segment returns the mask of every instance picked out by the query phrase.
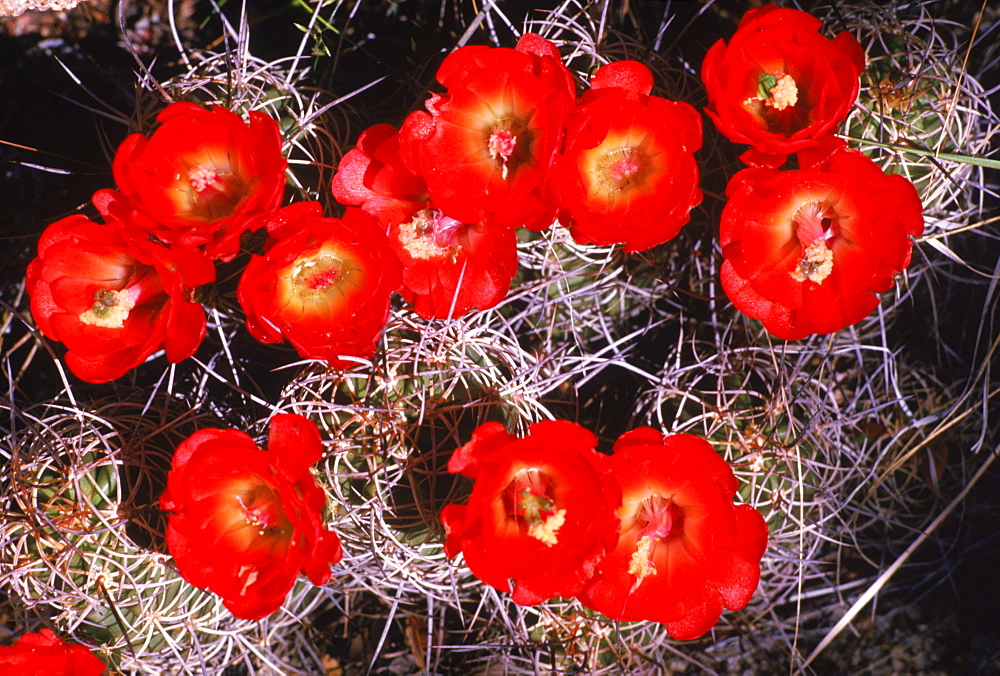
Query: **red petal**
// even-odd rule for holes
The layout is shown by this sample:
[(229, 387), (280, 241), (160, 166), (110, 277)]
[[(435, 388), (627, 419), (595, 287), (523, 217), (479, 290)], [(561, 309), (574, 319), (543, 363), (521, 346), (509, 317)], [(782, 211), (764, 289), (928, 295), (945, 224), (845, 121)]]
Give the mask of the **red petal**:
[(524, 33), (518, 41), (515, 47), (516, 51), (527, 53), (540, 57), (548, 57), (559, 61), (561, 57), (557, 47), (553, 43), (537, 34), (533, 33)]
[(835, 153), (846, 148), (846, 142), (832, 134), (822, 134), (816, 138), (816, 145), (804, 148), (797, 153), (797, 157), (800, 169), (807, 169), (821, 164), (826, 161)]
[(650, 427), (639, 427), (625, 433), (618, 437), (613, 447), (613, 451), (616, 453), (631, 446), (642, 445), (662, 445), (664, 440), (664, 434), (658, 430)]
[(322, 585), (329, 581), (331, 574), (331, 565), (340, 561), (343, 554), (341, 542), (335, 533), (323, 530), (320, 534), (314, 555), (308, 558), (303, 566), (303, 572), (315, 586)]
[(749, 602), (758, 585), (760, 576), (760, 561), (766, 550), (768, 535), (768, 530), (762, 515), (754, 508), (746, 504), (736, 506), (738, 542), (736, 547), (725, 555), (721, 555), (714, 561), (710, 576), (711, 583), (718, 589), (725, 607), (731, 610), (741, 609)]
[(479, 426), (474, 432), (471, 440), (454, 451), (448, 463), (448, 471), (452, 473), (458, 473), (473, 479), (478, 475), (478, 464), (481, 459), (514, 440), (515, 438), (507, 433), (503, 425), (497, 422), (489, 422)]
[(206, 333), (206, 319), (203, 307), (198, 304), (173, 299), (168, 310), (168, 320), (164, 345), (168, 360), (172, 363), (178, 363), (193, 355), (200, 345)]
[(306, 473), (310, 467), (321, 459), (323, 455), (321, 438), (315, 423), (305, 417), (295, 414), (277, 414), (271, 418), (268, 440), (268, 452), (271, 466), (283, 474), (294, 484)]
[(465, 517), (467, 510), (465, 505), (449, 504), (442, 509), (439, 517), (441, 522), (445, 529), (446, 535), (446, 541), (444, 547), (446, 555), (450, 558), (454, 558), (462, 549), (463, 542), (461, 536), (464, 530)]
[(359, 206), (372, 197), (373, 193), (365, 184), (365, 175), (373, 160), (358, 149), (352, 149), (342, 157), (331, 183), (331, 190), (336, 200), (342, 204)]
[(206, 428), (195, 432), (178, 446), (173, 456), (172, 465), (173, 470), (178, 470), (184, 467), (196, 452), (209, 450), (213, 448), (242, 449), (252, 449), (257, 452), (259, 449), (251, 437), (243, 431), (232, 429), (226, 429)]
[(754, 147), (752, 147), (739, 156), (739, 159), (745, 164), (751, 167), (760, 167), (772, 169), (779, 169), (787, 160), (788, 154), (777, 154), (764, 152)]
[(720, 280), (724, 291), (736, 308), (748, 316), (763, 322), (768, 331), (781, 339), (796, 340), (807, 336), (808, 332), (803, 333), (793, 327), (790, 309), (766, 299), (754, 290), (748, 281), (740, 276), (729, 261), (724, 261), (720, 271)]
[(652, 74), (648, 67), (638, 62), (629, 60), (622, 60), (607, 64), (599, 68), (591, 78), (590, 87), (595, 90), (611, 87), (620, 88), (635, 94), (648, 95), (651, 91), (654, 83)]
[(692, 594), (685, 605), (683, 619), (665, 622), (664, 624), (671, 637), (677, 640), (693, 640), (705, 634), (715, 625), (722, 613), (722, 604), (720, 596), (716, 590), (706, 586), (701, 592)]

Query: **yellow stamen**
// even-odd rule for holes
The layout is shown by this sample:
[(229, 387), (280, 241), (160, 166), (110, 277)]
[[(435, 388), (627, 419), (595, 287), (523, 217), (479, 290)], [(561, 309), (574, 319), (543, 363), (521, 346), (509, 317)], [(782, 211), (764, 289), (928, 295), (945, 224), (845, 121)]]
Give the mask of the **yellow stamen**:
[(452, 238), (451, 234), (456, 230), (460, 223), (432, 209), (425, 209), (415, 213), (411, 220), (399, 226), (398, 241), (413, 258), (419, 260), (438, 260), (448, 256), (454, 261), (457, 257), (457, 250), (453, 247), (442, 246), (439, 240)]
[(95, 301), (90, 309), (80, 314), (78, 318), (83, 324), (107, 328), (119, 329), (124, 327), (124, 322), (128, 318), (130, 311), (135, 305), (135, 301), (125, 292), (103, 289), (96, 292), (94, 296)]
[(798, 90), (794, 79), (789, 75), (785, 74), (777, 78), (776, 84), (769, 91), (770, 97), (764, 101), (766, 104), (772, 107), (776, 110), (783, 110), (788, 107), (796, 105), (798, 98)]
[(833, 251), (827, 247), (824, 237), (819, 237), (806, 248), (797, 266), (791, 273), (792, 278), (799, 282), (808, 280), (819, 284), (831, 274), (833, 267)]
[(798, 87), (793, 77), (787, 74), (776, 75), (769, 73), (763, 73), (758, 79), (757, 95), (747, 98), (742, 104), (747, 105), (759, 102), (775, 110), (780, 111), (797, 104), (798, 98)]
[(636, 587), (649, 575), (653, 575), (658, 574), (655, 565), (651, 560), (651, 552), (654, 541), (650, 536), (644, 535), (638, 540), (637, 549), (633, 554), (631, 558), (628, 570), (629, 574), (636, 576), (637, 580)]
[(548, 546), (556, 545), (558, 541), (557, 536), (559, 529), (564, 525), (566, 510), (561, 509), (554, 512), (542, 521), (530, 526), (527, 534)]

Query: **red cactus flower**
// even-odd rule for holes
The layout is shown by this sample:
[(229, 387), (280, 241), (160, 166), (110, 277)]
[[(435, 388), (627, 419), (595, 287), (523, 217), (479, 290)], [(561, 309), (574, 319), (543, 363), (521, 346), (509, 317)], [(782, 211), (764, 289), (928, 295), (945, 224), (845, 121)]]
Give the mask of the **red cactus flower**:
[(13, 646), (0, 646), (0, 673), (12, 676), (99, 676), (107, 671), (106, 665), (88, 649), (81, 645), (69, 644), (60, 639), (49, 629), (44, 628), (38, 633), (24, 633)]
[(447, 505), (440, 516), (447, 533), (445, 552), (450, 558), (463, 551), (466, 563), (478, 578), (499, 590), (508, 592), (513, 581), (513, 600), (520, 605), (534, 605), (557, 596), (571, 596), (580, 590), (608, 549), (615, 544), (617, 522), (614, 512), (620, 501), (614, 485), (598, 480), (607, 458), (594, 450), (597, 441), (593, 434), (578, 425), (564, 421), (547, 421), (534, 424), (522, 440), (506, 433), (501, 423), (485, 423), (474, 432), (472, 440), (455, 451), (448, 465), (449, 470), (476, 480), (467, 505)]
[(219, 595), (232, 614), (243, 619), (258, 619), (277, 611), (301, 571), (316, 585), (326, 584), (331, 575), (330, 565), (339, 561), (343, 553), (337, 536), (324, 528), (322, 513), (327, 499), (308, 468), (322, 457), (322, 444), (315, 424), (303, 417), (291, 414), (277, 414), (271, 420), (267, 452), (259, 448), (248, 434), (235, 429), (201, 429), (177, 447), (165, 490), (160, 499), (161, 508), (168, 512), (167, 545), (181, 576), (190, 583)]
[(448, 92), (434, 95), (425, 103), (429, 112), (415, 111), (406, 120), (401, 131), (401, 151), (404, 162), (426, 181), (431, 201), (439, 209), (458, 221), (505, 227), (525, 226), (537, 230), (550, 226), (556, 212), (547, 195), (547, 184), (552, 163), (562, 141), (564, 119), (574, 106), (575, 93), (571, 75), (562, 63), (555, 45), (534, 34), (525, 34), (514, 49), (473, 46), (462, 47), (446, 57), (437, 74), (437, 80)]
[(342, 219), (324, 217), (317, 202), (293, 204), (281, 210), (273, 222), (281, 225), (271, 231), (276, 237), (263, 256), (253, 256), (246, 268), (237, 289), (238, 299), (245, 312), (248, 331), (261, 342), (273, 343), (288, 339), (303, 357), (326, 360), (334, 368), (348, 367), (356, 363), (351, 357), (369, 357), (374, 353), (376, 342), (388, 319), (391, 294), (400, 284), (400, 264), (380, 226), (359, 208), (349, 208)]
[(401, 294), (412, 306), (413, 311), (425, 318), (458, 317), (473, 309), (491, 309), (505, 298), (518, 267), (516, 234), (513, 229), (464, 224), (431, 207), (414, 213), (410, 219), (390, 228), (389, 239), (403, 266)]
[(403, 265), (401, 293), (418, 315), (427, 318), (458, 317), (474, 308), (485, 309), (493, 307), (505, 297), (517, 268), (516, 239), (511, 229), (465, 224), (446, 215), (429, 203), (425, 182), (406, 168), (399, 156), (399, 133), (390, 124), (372, 126), (360, 135), (356, 147), (344, 155), (332, 182), (332, 191), (338, 202), (359, 207), (387, 227), (390, 243)]
[(31, 298), (31, 313), (42, 334), (67, 346), (66, 362), (72, 372), (85, 381), (100, 383), (116, 379), (163, 347), (172, 364), (192, 356), (205, 334), (206, 322), (203, 307), (189, 299), (192, 288), (214, 280), (215, 272), (210, 261), (192, 250), (174, 250), (133, 236), (116, 220), (103, 225), (76, 214), (49, 225), (38, 243), (38, 257), (28, 265), (26, 288)]
[(141, 134), (132, 134), (117, 149), (112, 170), (120, 192), (104, 200), (107, 212), (153, 234), (165, 243), (190, 247), (202, 247), (213, 258), (229, 260), (238, 253), (242, 232), (263, 228), (269, 215), (280, 206), (284, 191), (286, 163), (281, 153), (281, 138), (277, 123), (265, 114), (252, 110), (247, 124), (236, 113), (220, 108), (205, 108), (186, 101), (168, 105), (157, 117), (159, 125), (149, 138)]
[(359, 207), (384, 225), (398, 224), (409, 220), (413, 214), (426, 206), (428, 199), (426, 186), (422, 178), (412, 173), (403, 164), (399, 154), (399, 134), (396, 128), (388, 124), (378, 124), (367, 129), (359, 136), (355, 146), (341, 158), (338, 169), (331, 182), (332, 193), (339, 203)]
[(654, 81), (649, 69), (635, 61), (619, 61), (604, 66), (596, 72), (576, 111), (569, 117), (565, 151), (558, 159), (553, 185), (560, 205), (560, 221), (570, 227), (574, 239), (584, 243), (608, 244), (623, 243), (626, 251), (641, 251), (671, 239), (690, 218), (690, 210), (701, 202), (702, 194), (698, 187), (698, 168), (692, 154), (701, 147), (702, 130), (699, 115), (690, 105), (649, 95)]
[(801, 10), (768, 6), (748, 10), (727, 46), (722, 39), (710, 48), (702, 65), (702, 77), (710, 102), (705, 111), (723, 135), (733, 141), (754, 146), (741, 158), (750, 165), (779, 167), (789, 154), (827, 143), (834, 127), (845, 119), (859, 92), (859, 76), (865, 65), (865, 55), (856, 38), (844, 31), (831, 40), (819, 33), (820, 21)]
[(586, 605), (615, 620), (628, 621), (648, 620), (663, 623), (673, 638), (685, 640), (702, 636), (719, 620), (723, 607), (737, 611), (749, 602), (758, 584), (760, 573), (759, 563), (767, 546), (767, 528), (762, 515), (749, 505), (736, 505), (731, 501), (739, 486), (730, 468), (705, 440), (686, 434), (666, 436), (651, 428), (638, 428), (619, 437), (602, 482), (620, 484), (623, 502), (617, 512), (620, 519), (620, 534), (616, 545), (599, 566), (596, 574), (578, 598)]
[(805, 170), (789, 171), (761, 168), (748, 168), (735, 175), (727, 188), (728, 201), (722, 213), (719, 238), (725, 260), (721, 269), (722, 288), (740, 311), (763, 322), (765, 328), (780, 339), (797, 340), (812, 334), (829, 334), (860, 321), (879, 305), (878, 295), (892, 287), (894, 276), (909, 264), (912, 245), (910, 237), (921, 235), (924, 226), (920, 199), (913, 184), (900, 175), (886, 175), (874, 162), (859, 152), (841, 149), (821, 164)]

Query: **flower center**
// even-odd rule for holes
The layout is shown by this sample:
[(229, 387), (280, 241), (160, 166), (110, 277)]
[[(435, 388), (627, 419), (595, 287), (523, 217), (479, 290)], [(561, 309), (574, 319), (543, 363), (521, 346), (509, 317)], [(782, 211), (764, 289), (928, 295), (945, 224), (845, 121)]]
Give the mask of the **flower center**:
[(219, 176), (214, 167), (204, 165), (200, 165), (188, 171), (188, 179), (191, 186), (197, 193), (202, 193), (210, 187), (220, 190), (224, 189), (225, 184)]
[(518, 473), (504, 491), (504, 499), (507, 506), (507, 513), (518, 519), (523, 519), (528, 526), (527, 535), (550, 547), (558, 543), (558, 532), (565, 523), (566, 509), (559, 509), (557, 503), (552, 495), (553, 489), (549, 477), (535, 469), (528, 469)]
[(645, 175), (646, 159), (642, 149), (635, 147), (626, 147), (614, 150), (604, 155), (598, 162), (597, 170), (600, 182), (608, 189), (613, 192), (620, 192), (641, 181)]
[(445, 215), (439, 210), (434, 208), (428, 208), (416, 212), (410, 222), (399, 225), (398, 241), (414, 259), (425, 260), (435, 260), (450, 257), (452, 264), (456, 262), (460, 246), (456, 241), (458, 234), (465, 230), (465, 225), (461, 222)]
[(742, 104), (755, 106), (761, 104), (776, 111), (783, 111), (797, 104), (799, 91), (794, 78), (790, 75), (782, 73), (777, 74), (765, 72), (759, 76), (757, 84), (756, 95), (746, 99)]
[(513, 154), (516, 147), (516, 138), (508, 129), (500, 129), (491, 135), (488, 142), (488, 149), (492, 159), (500, 159), (504, 166), (504, 178), (506, 178), (506, 162)]
[(649, 536), (658, 540), (679, 534), (683, 531), (683, 511), (670, 499), (656, 494), (642, 499), (636, 516), (637, 522), (641, 527), (643, 536)]
[(795, 105), (798, 100), (798, 89), (795, 81), (789, 74), (782, 74), (762, 73), (758, 78), (757, 98), (766, 105), (780, 111)]
[(530, 147), (533, 136), (524, 123), (512, 116), (506, 116), (499, 119), (487, 129), (486, 140), (486, 148), (490, 158), (499, 164), (503, 181), (507, 179), (511, 170), (515, 170), (522, 164), (530, 159)]
[(294, 265), (290, 274), (293, 292), (303, 298), (313, 298), (327, 296), (329, 289), (334, 287), (344, 279), (348, 273), (343, 261), (337, 257), (327, 253), (322, 253), (316, 256), (299, 260)]
[(529, 523), (528, 535), (540, 541), (547, 546), (552, 546), (558, 542), (557, 534), (559, 530), (565, 522), (566, 509), (556, 509), (556, 503), (544, 495), (536, 495), (526, 488), (521, 494), (518, 506), (524, 513), (524, 518)]
[(110, 289), (99, 289), (93, 295), (94, 302), (90, 309), (79, 315), (79, 319), (83, 324), (108, 328), (120, 329), (124, 327), (124, 323), (135, 304), (134, 300), (126, 290), (118, 291)]
[(798, 282), (810, 281), (819, 284), (831, 274), (833, 267), (833, 253), (827, 242), (836, 235), (835, 220), (827, 205), (817, 202), (810, 202), (800, 207), (792, 217), (792, 223), (803, 252), (799, 261), (790, 274)]
[(251, 185), (232, 167), (237, 158), (230, 158), (219, 161), (210, 160), (199, 162), (192, 162), (193, 166), (185, 173), (176, 175), (177, 187), (174, 199), (180, 215), (190, 218), (212, 222), (232, 216), (249, 193)]
[(279, 537), (288, 536), (293, 530), (292, 526), (283, 509), (279, 495), (275, 489), (262, 483), (236, 496), (237, 502), (241, 508), (245, 524), (252, 529), (261, 537)]
[(636, 577), (635, 588), (648, 576), (657, 574), (657, 569), (652, 559), (656, 545), (660, 542), (683, 532), (683, 510), (670, 499), (659, 495), (653, 495), (643, 499), (636, 514), (636, 523), (640, 529), (640, 536), (637, 541), (637, 548), (631, 557), (628, 572)]
[(351, 301), (365, 288), (368, 281), (365, 261), (354, 254), (348, 244), (331, 239), (311, 249), (291, 262), (279, 272), (276, 292), (281, 316), (287, 321), (292, 322), (317, 320), (325, 323), (350, 306)]

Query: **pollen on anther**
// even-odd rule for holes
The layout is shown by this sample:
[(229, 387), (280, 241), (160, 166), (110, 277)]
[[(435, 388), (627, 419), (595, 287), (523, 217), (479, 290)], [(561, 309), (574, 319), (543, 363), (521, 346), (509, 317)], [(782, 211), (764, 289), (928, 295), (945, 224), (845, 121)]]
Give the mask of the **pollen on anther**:
[(81, 323), (93, 326), (118, 329), (123, 328), (125, 320), (129, 317), (130, 311), (135, 307), (135, 302), (126, 291), (100, 290), (94, 296), (95, 300), (91, 308), (77, 316)]
[(490, 137), (488, 143), (488, 150), (492, 159), (502, 158), (502, 160), (507, 160), (514, 152), (516, 145), (516, 137), (509, 130), (501, 129), (493, 133)]
[(204, 165), (200, 165), (188, 171), (188, 180), (193, 190), (199, 193), (203, 192), (210, 187), (221, 188), (223, 183), (215, 169)]
[(804, 250), (796, 268), (791, 273), (792, 278), (800, 282), (808, 280), (818, 284), (824, 280), (831, 274), (833, 267), (833, 252), (826, 244), (825, 238), (819, 237)]
[(655, 575), (657, 572), (656, 568), (650, 558), (653, 540), (650, 536), (644, 535), (637, 541), (637, 549), (631, 556), (628, 573), (637, 577), (637, 584), (641, 583), (648, 575)]
[(749, 105), (761, 103), (775, 110), (781, 111), (798, 103), (798, 87), (791, 75), (786, 74), (776, 75), (769, 73), (764, 73), (759, 77), (756, 95), (743, 100), (743, 105)]
[(507, 162), (513, 154), (516, 148), (517, 140), (516, 136), (510, 131), (506, 129), (499, 129), (491, 134), (488, 141), (488, 150), (491, 158), (495, 160), (500, 158), (502, 178), (506, 180), (508, 173), (508, 167)]
[(436, 209), (428, 208), (415, 213), (411, 220), (399, 226), (398, 241), (413, 258), (420, 260), (441, 260), (448, 258), (453, 264), (457, 261), (459, 245), (456, 240), (457, 235), (464, 228), (462, 223), (445, 215)]
[(561, 509), (554, 512), (540, 522), (530, 526), (528, 531), (528, 535), (540, 541), (547, 546), (552, 546), (558, 543), (557, 535), (560, 528), (564, 525), (565, 521), (566, 509)]
[(789, 75), (785, 74), (777, 78), (776, 84), (769, 90), (770, 96), (766, 101), (767, 105), (771, 106), (776, 110), (780, 111), (792, 106), (796, 105), (798, 98), (798, 89), (794, 79)]
[(627, 156), (611, 164), (610, 172), (612, 176), (616, 181), (623, 182), (630, 178), (639, 172), (641, 168), (640, 163), (630, 156)]

